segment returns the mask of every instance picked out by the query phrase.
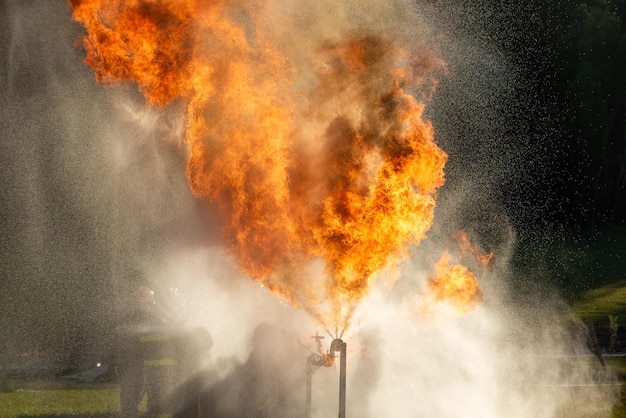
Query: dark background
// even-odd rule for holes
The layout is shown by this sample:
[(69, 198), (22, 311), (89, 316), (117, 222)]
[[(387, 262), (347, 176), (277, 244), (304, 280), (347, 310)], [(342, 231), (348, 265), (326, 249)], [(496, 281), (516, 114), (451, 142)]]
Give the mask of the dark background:
[[(508, 176), (496, 192), (516, 225), (540, 225), (544, 222), (556, 222), (563, 225), (584, 229), (624, 225), (626, 218), (626, 151), (625, 132), (626, 110), (626, 78), (623, 73), (626, 62), (626, 38), (625, 33), (626, 1), (570, 1), (564, 0), (542, 1), (463, 2), (442, 0), (430, 2), (443, 10), (458, 39), (471, 39), (496, 58), (502, 69), (494, 70), (487, 59), (464, 65), (463, 71), (475, 71), (477, 82), (492, 83), (492, 89), (480, 89), (482, 96), (468, 92), (461, 107), (486, 107), (485, 112), (502, 116), (493, 122), (497, 127), (477, 127), (460, 112), (455, 124), (446, 124), (446, 128), (453, 130), (449, 136), (466, 137), (447, 146), (453, 166), (458, 158), (462, 165), (476, 161), (484, 162), (485, 148), (479, 137), (486, 135), (477, 129), (489, 129), (510, 145), (509, 152), (519, 152), (514, 169), (519, 175)], [(504, 87), (497, 86), (503, 72), (508, 72), (508, 81)], [(493, 138), (488, 145), (502, 152), (502, 147)], [(479, 76), (489, 72), (496, 76)], [(449, 95), (459, 98), (459, 93)]]
[(626, 279), (626, 77), (624, 71), (626, 60), (626, 1), (489, 1), (429, 1), (441, 15), (438, 23), (453, 40), (445, 50), (451, 76), (442, 80), (433, 103), (432, 119), (436, 128), (438, 141), (450, 156), (446, 168), (447, 182), (441, 193), (438, 206), (449, 204), (457, 198), (460, 190), (465, 190), (465, 209), (457, 210), (471, 236), (482, 237), (485, 251), (491, 248), (489, 237), (495, 226), (506, 219), (514, 231), (515, 243), (511, 259), (513, 288), (521, 292), (529, 285), (555, 287), (570, 303), (578, 300), (584, 291)]

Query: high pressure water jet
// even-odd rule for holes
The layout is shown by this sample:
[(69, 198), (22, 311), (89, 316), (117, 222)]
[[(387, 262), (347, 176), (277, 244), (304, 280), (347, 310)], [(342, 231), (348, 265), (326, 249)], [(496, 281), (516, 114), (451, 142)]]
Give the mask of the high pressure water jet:
[(312, 390), (311, 386), (312, 378), (313, 366), (318, 366), (330, 367), (334, 365), (335, 355), (336, 351), (340, 353), (339, 395), (339, 403), (338, 418), (345, 418), (346, 414), (346, 352), (347, 344), (339, 338), (334, 338), (327, 353), (322, 353), (322, 346), (321, 341), (324, 337), (317, 334), (311, 338), (316, 339), (317, 348), (317, 352), (312, 353), (307, 360), (306, 387), (306, 405), (305, 418), (311, 418), (311, 396)]

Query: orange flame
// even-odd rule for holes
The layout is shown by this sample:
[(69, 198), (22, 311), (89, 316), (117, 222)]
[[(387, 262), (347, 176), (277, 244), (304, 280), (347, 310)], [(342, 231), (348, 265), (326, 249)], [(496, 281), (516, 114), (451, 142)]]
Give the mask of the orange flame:
[(430, 277), (428, 280), (427, 294), (433, 297), (436, 301), (449, 303), (454, 306), (459, 313), (464, 314), (468, 313), (484, 301), (485, 295), (474, 274), (463, 265), (450, 263), (451, 257), (446, 250), (434, 267), (435, 277)]
[[(409, 245), (419, 244), (431, 226), (437, 189), (443, 185), (446, 154), (435, 145), (432, 126), (423, 119), (424, 106), (406, 91), (428, 83), (430, 74), (444, 64), (427, 52), (411, 58), (384, 35), (358, 34), (316, 46), (306, 67), (299, 67), (278, 48), (279, 43), (257, 23), (270, 5), (246, 1), (208, 0), (71, 0), (73, 18), (86, 28), (83, 44), (87, 54), (85, 62), (94, 69), (97, 80), (104, 85), (133, 81), (151, 105), (164, 106), (176, 101), (186, 105), (185, 139), (190, 151), (187, 172), (192, 191), (218, 204), (224, 221), (223, 238), (244, 272), (295, 305), (308, 311), (325, 324), (347, 327), (351, 313), (375, 276), (407, 256)], [(316, 82), (302, 83), (298, 78), (301, 73), (312, 74)], [(322, 273), (314, 271), (319, 259), (324, 266)]]
[(469, 237), (467, 233), (463, 231), (459, 231), (456, 235), (459, 245), (461, 251), (461, 255), (468, 253), (477, 261), (482, 265), (488, 267), (492, 267), (494, 252), (492, 251), (486, 254), (482, 252), (471, 244)]

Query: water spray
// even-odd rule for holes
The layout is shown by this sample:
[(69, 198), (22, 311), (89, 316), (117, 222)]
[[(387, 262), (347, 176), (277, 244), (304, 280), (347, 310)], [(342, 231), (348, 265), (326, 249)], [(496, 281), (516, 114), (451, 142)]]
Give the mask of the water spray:
[(323, 353), (321, 341), (324, 337), (317, 334), (311, 337), (316, 340), (317, 347), (317, 351), (311, 354), (307, 359), (306, 390), (306, 403), (305, 418), (311, 418), (311, 395), (312, 391), (311, 387), (313, 366), (317, 366), (330, 367), (334, 365), (335, 355), (336, 351), (340, 353), (339, 397), (339, 405), (338, 418), (345, 418), (346, 414), (346, 352), (347, 344), (339, 338), (334, 338), (327, 353)]

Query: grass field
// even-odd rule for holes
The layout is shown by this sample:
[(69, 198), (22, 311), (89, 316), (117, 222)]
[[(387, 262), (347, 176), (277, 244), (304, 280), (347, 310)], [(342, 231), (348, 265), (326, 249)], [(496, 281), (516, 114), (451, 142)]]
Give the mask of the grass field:
[[(64, 417), (83, 418), (92, 418), (119, 417), (119, 388), (116, 384), (108, 383), (80, 383), (34, 382), (13, 381), (11, 391), (0, 394), (0, 418), (60, 418)], [(146, 412), (146, 403), (145, 397), (139, 406), (140, 411)]]
[[(0, 393), (0, 417), (7, 418), (119, 418), (119, 389), (112, 384), (91, 384), (87, 386), (79, 384), (64, 388), (60, 388), (53, 384), (48, 387), (40, 384), (37, 388), (30, 388), (31, 384), (24, 384), (25, 389), (20, 388), (8, 393)], [(622, 400), (614, 409), (612, 418), (626, 418), (626, 394), (622, 393)], [(626, 375), (626, 360), (620, 359), (607, 359), (608, 368), (618, 368), (622, 376)], [(145, 410), (145, 399), (141, 409)]]
[[(574, 312), (586, 322), (592, 324), (601, 341), (601, 347), (606, 351), (614, 350), (626, 351), (626, 228), (619, 227), (601, 231), (581, 233), (570, 232), (561, 243), (552, 248), (553, 260), (562, 260), (553, 269), (553, 277), (560, 277), (561, 281), (559, 284), (564, 294), (568, 295)], [(620, 382), (626, 385), (626, 357), (607, 357), (605, 360), (608, 368), (615, 372)], [(613, 412), (613, 418), (626, 418), (626, 386), (624, 386), (621, 395), (621, 402), (616, 405)], [(610, 348), (611, 335), (613, 334), (615, 346)]]
[(105, 386), (100, 388), (83, 388), (75, 387), (66, 389), (58, 388), (48, 389), (44, 388), (36, 389), (27, 389), (19, 388), (12, 392), (0, 393), (0, 416), (5, 418), (50, 417), (111, 417), (119, 415), (119, 388)]
[[(598, 334), (603, 334), (609, 338), (611, 333), (611, 323), (617, 326), (616, 333), (619, 337), (619, 347), (622, 351), (624, 347), (624, 328), (626, 324), (626, 280), (622, 280), (580, 293), (573, 305), (574, 311), (582, 318), (595, 324)], [(605, 359), (608, 368), (614, 371), (622, 383), (626, 385), (626, 357), (609, 357)], [(614, 407), (613, 418), (626, 418), (626, 386), (624, 386), (621, 396), (621, 402)]]

